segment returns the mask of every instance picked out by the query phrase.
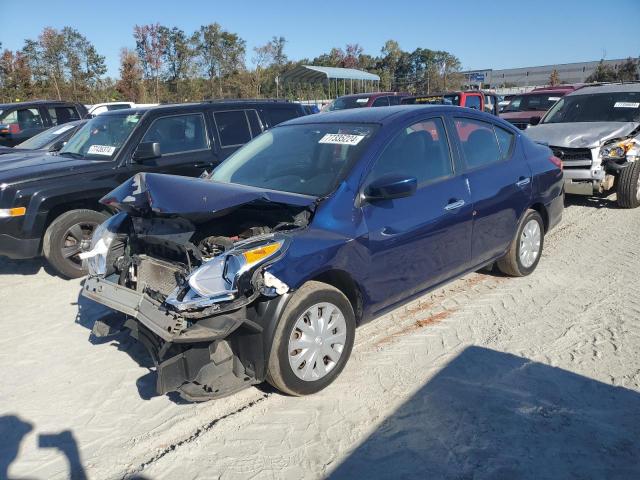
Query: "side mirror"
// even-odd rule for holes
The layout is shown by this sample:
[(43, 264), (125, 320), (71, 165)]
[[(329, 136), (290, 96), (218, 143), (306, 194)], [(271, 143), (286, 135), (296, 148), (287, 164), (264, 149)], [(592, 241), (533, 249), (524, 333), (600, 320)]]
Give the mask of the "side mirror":
[(365, 200), (367, 201), (384, 200), (408, 197), (414, 194), (417, 189), (417, 179), (414, 177), (408, 177), (395, 174), (386, 175), (374, 181), (365, 188), (364, 192)]
[(533, 116), (535, 117), (531, 117), (529, 123), (534, 126), (539, 124), (541, 119), (541, 117), (539, 116)]
[(133, 160), (137, 162), (143, 162), (141, 161), (157, 158), (161, 156), (161, 151), (159, 142), (143, 142), (138, 145), (132, 156)]

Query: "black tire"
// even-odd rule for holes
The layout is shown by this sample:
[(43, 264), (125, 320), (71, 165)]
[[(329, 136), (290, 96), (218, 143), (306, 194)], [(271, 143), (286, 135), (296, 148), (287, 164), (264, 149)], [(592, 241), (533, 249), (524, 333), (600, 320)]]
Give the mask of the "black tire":
[(640, 161), (636, 161), (625, 168), (621, 170), (617, 179), (617, 185), (616, 189), (618, 205), (623, 208), (636, 208), (640, 206)]
[(81, 244), (90, 241), (91, 235), (97, 226), (105, 221), (108, 216), (95, 210), (79, 209), (65, 212), (54, 220), (46, 230), (43, 240), (43, 253), (48, 262), (58, 274), (67, 278), (78, 278), (83, 276), (87, 273), (82, 267), (82, 263), (78, 256), (81, 250)]
[[(529, 209), (526, 212), (521, 222), (505, 256), (498, 260), (496, 264), (499, 270), (504, 274), (516, 277), (520, 277), (528, 275), (534, 271), (538, 264), (543, 250), (544, 242), (544, 223), (542, 217), (537, 211)], [(538, 254), (534, 261), (530, 266), (526, 267), (522, 264), (520, 257), (521, 239), (524, 228), (532, 220), (537, 222), (540, 230), (540, 244)]]
[[(282, 392), (297, 396), (312, 394), (322, 390), (334, 381), (343, 369), (349, 359), (353, 346), (356, 322), (352, 307), (346, 296), (339, 290), (325, 283), (311, 281), (306, 283), (293, 294), (280, 319), (276, 329), (268, 363), (267, 381)], [(329, 302), (339, 309), (344, 318), (346, 326), (346, 339), (341, 355), (331, 370), (324, 376), (316, 380), (310, 381), (304, 380), (298, 377), (289, 363), (289, 339), (293, 335), (296, 322), (308, 309), (319, 303)]]

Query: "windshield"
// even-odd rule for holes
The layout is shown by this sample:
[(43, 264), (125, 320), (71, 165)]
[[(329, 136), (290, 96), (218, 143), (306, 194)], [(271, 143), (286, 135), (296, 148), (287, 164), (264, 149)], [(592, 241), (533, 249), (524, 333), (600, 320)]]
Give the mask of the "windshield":
[(60, 156), (70, 156), (76, 158), (85, 158), (95, 160), (111, 160), (140, 120), (142, 114), (121, 115), (104, 115), (93, 118), (76, 133), (60, 151)]
[(70, 130), (75, 129), (77, 125), (64, 124), (59, 126), (53, 127), (46, 130), (17, 145), (16, 148), (25, 149), (30, 149), (34, 150), (47, 148), (51, 144), (56, 142), (56, 139), (61, 138), (65, 135), (62, 134), (68, 134)]
[(342, 97), (336, 99), (329, 105), (328, 109), (329, 111), (349, 109), (355, 108), (366, 107), (370, 97), (363, 97), (359, 98), (355, 97)]
[(378, 128), (372, 125), (348, 124), (315, 124), (313, 125), (294, 125), (278, 127), (266, 132), (247, 144), (222, 163), (211, 175), (211, 180), (314, 196), (324, 196), (331, 192), (346, 176), (364, 148)]
[(546, 114), (541, 123), (595, 122), (640, 122), (640, 92), (612, 92), (610, 93), (571, 95), (563, 98)]
[(513, 97), (510, 102), (502, 112), (544, 111), (547, 111), (564, 95), (560, 93), (555, 92), (553, 93), (520, 95)]
[(459, 106), (460, 104), (460, 95), (456, 94), (447, 94), (449, 95), (444, 95), (442, 103), (446, 105), (455, 105)]

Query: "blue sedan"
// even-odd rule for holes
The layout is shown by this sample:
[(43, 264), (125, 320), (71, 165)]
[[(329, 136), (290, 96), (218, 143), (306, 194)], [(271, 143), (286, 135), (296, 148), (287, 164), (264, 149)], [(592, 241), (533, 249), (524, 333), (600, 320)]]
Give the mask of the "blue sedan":
[(338, 376), (351, 354), (356, 327), (449, 281), (494, 263), (505, 275), (529, 276), (539, 263), (546, 233), (560, 222), (563, 207), (562, 164), (547, 147), (535, 144), (510, 124), (494, 116), (465, 108), (437, 105), (348, 110), (292, 120), (263, 133), (223, 162), (208, 178), (196, 179), (148, 173), (139, 174), (106, 196), (101, 202), (118, 213), (97, 229), (86, 257), (90, 273), (83, 294), (130, 316), (127, 326), (148, 347), (158, 367), (158, 393), (176, 390), (190, 400), (214, 398), (266, 380), (284, 392), (300, 396), (322, 390)]

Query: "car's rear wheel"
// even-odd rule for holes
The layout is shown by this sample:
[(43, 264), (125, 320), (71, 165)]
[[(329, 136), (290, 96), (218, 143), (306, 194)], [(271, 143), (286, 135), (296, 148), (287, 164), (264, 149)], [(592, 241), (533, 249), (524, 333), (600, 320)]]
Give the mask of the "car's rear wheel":
[(500, 271), (508, 275), (515, 276), (526, 276), (533, 272), (539, 262), (543, 247), (544, 241), (544, 224), (541, 216), (536, 210), (528, 210), (524, 216), (505, 256), (498, 260), (497, 265)]
[(78, 278), (86, 274), (79, 256), (83, 250), (89, 247), (93, 233), (96, 227), (109, 217), (104, 214), (93, 210), (79, 209), (66, 212), (55, 219), (49, 226), (45, 233), (43, 241), (43, 252), (46, 259), (56, 272), (67, 278)]
[(620, 171), (617, 181), (617, 202), (620, 207), (625, 208), (636, 208), (640, 206), (640, 161), (636, 161)]
[(307, 283), (294, 293), (279, 321), (275, 334), (268, 365), (267, 379), (273, 386), (286, 393), (299, 396), (318, 392), (333, 382), (343, 369), (351, 353), (355, 335), (355, 317), (350, 302), (342, 292), (328, 284), (312, 281)]

